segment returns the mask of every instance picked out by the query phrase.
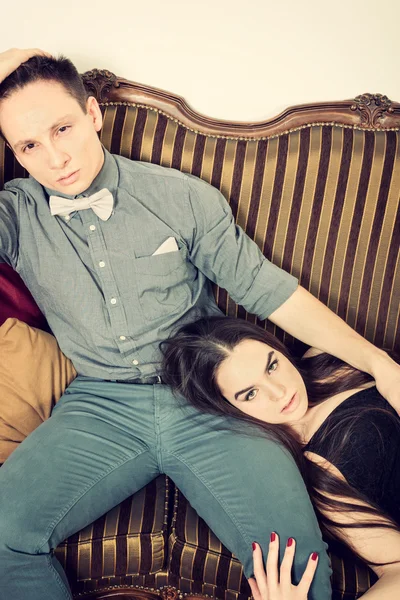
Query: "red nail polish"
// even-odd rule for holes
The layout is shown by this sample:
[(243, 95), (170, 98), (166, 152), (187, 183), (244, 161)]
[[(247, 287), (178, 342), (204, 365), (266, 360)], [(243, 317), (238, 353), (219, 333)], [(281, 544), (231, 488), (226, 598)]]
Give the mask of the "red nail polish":
[(252, 542), (252, 547), (253, 551), (256, 550), (256, 546), (257, 547), (255, 542)]
[(287, 547), (290, 547), (291, 546), (293, 542), (293, 538), (289, 537), (291, 538), (288, 538), (287, 543)]
[(270, 541), (273, 542), (275, 541), (276, 537), (276, 536), (275, 532), (272, 532), (270, 536)]
[(311, 557), (313, 561), (316, 561), (318, 557), (318, 553), (316, 552), (314, 552)]

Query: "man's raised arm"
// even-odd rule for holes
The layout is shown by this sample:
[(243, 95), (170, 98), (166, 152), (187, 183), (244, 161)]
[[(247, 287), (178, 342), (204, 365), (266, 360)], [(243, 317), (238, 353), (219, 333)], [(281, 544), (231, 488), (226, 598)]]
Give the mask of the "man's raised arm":
[(400, 366), (393, 361), (387, 354), (373, 345), (356, 332), (339, 317), (300, 285), (293, 294), (277, 309), (268, 317), (271, 321), (296, 338), (310, 345), (339, 358), (360, 370), (370, 373), (374, 378), (379, 391), (395, 409), (400, 415)]
[[(16, 208), (15, 193), (7, 192), (0, 192), (0, 262), (16, 263), (18, 230)], [(27, 49), (22, 49), (12, 48), (0, 54), (0, 84), (17, 68), (33, 56), (38, 55), (47, 55), (49, 54), (37, 48)]]

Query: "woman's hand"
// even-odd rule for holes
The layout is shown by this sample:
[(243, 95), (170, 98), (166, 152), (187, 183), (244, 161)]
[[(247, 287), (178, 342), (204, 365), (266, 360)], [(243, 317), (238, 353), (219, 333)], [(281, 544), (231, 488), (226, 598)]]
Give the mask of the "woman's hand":
[(316, 569), (318, 562), (318, 553), (311, 554), (307, 566), (301, 579), (297, 586), (292, 584), (291, 577), (291, 573), (295, 552), (295, 539), (289, 538), (279, 572), (278, 566), (279, 560), (279, 538), (277, 534), (272, 533), (265, 570), (264, 567), (262, 553), (260, 546), (253, 542), (253, 554), (254, 574), (255, 578), (249, 578), (249, 582), (254, 600), (307, 600), (308, 594)]

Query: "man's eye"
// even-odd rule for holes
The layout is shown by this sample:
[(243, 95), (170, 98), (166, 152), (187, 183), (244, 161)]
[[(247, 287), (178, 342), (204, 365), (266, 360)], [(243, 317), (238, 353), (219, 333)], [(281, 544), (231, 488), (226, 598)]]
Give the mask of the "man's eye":
[(269, 365), (268, 369), (268, 373), (270, 373), (276, 370), (278, 366), (278, 359), (276, 359)]
[(60, 127), (58, 131), (59, 133), (63, 133), (69, 129), (71, 127), (69, 126), (64, 126)]
[(35, 145), (34, 143), (30, 143), (32, 144), (27, 144), (27, 145), (23, 147), (22, 151), (25, 152), (33, 149)]
[(257, 391), (258, 390), (255, 389), (251, 390), (246, 394), (245, 399), (247, 401), (253, 400), (256, 396), (257, 395)]

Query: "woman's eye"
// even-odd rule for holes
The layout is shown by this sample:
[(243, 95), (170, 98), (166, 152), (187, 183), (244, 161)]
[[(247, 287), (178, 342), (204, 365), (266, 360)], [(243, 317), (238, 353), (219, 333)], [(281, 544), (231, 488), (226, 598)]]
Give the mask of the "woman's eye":
[(252, 390), (246, 394), (245, 399), (247, 401), (253, 400), (256, 396), (257, 395), (257, 391), (258, 390), (254, 389)]
[(60, 127), (58, 131), (59, 133), (63, 133), (69, 129), (71, 127), (69, 126), (64, 126)]
[(269, 365), (268, 369), (268, 373), (270, 373), (276, 370), (278, 366), (278, 359), (276, 359)]

